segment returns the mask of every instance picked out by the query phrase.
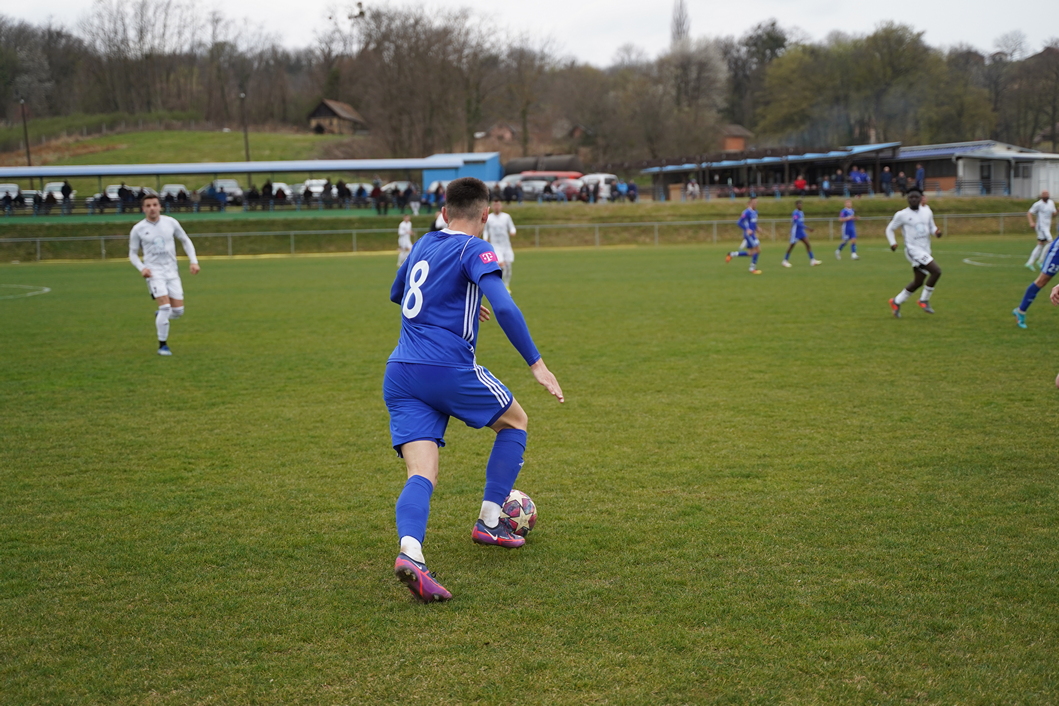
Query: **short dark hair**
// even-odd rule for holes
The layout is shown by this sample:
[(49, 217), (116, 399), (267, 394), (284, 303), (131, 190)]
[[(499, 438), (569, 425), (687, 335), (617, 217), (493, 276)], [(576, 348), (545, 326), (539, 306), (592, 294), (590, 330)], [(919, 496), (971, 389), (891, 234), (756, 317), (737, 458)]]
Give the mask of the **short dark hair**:
[(161, 204), (161, 200), (158, 195), (150, 194), (144, 194), (140, 200), (141, 206), (149, 200), (153, 199), (158, 200)]
[(463, 177), (451, 181), (446, 188), (445, 197), (445, 203), (450, 221), (456, 218), (474, 218), (479, 216), (482, 210), (488, 207), (489, 201), (489, 191), (483, 181), (473, 177)]

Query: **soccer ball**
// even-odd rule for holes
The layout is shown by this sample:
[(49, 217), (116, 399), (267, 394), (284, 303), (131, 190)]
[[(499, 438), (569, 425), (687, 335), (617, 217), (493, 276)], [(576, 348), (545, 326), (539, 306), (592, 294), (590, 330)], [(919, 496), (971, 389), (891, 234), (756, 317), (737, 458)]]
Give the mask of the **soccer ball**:
[(524, 538), (535, 525), (537, 518), (536, 506), (529, 496), (517, 490), (512, 490), (502, 506), (500, 519), (511, 531)]

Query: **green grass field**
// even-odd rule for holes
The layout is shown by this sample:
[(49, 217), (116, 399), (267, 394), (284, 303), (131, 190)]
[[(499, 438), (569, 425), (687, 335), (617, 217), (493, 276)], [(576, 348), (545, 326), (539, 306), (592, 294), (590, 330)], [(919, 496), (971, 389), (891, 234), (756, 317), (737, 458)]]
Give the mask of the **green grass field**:
[(930, 317), (909, 304), (904, 319), (892, 319), (885, 301), (910, 279), (906, 260), (876, 240), (862, 243), (860, 262), (838, 261), (819, 243), (823, 266), (810, 269), (800, 251), (790, 271), (778, 267), (783, 247), (766, 242), (761, 277), (748, 276), (742, 259), (725, 266), (721, 245), (519, 251), (513, 291), (568, 399), (561, 407), (537, 386), (494, 322), (484, 325), (478, 358), (510, 387), (530, 415), (530, 442), (519, 486), (538, 502), (541, 518), (525, 548), (511, 552), (470, 543), (492, 434), (451, 422), (426, 543), (427, 558), (455, 599), (434, 607), (415, 604), (390, 572), (397, 547), (392, 509), (405, 472), (391, 451), (380, 390), (384, 363), (398, 336), (399, 309), (388, 301), (393, 255), (204, 261), (200, 276), (184, 275), (188, 315), (173, 324), (170, 360), (154, 356), (153, 306), (134, 270), (125, 262), (0, 265), (0, 283), (51, 287), (50, 294), (0, 301), (0, 701), (7, 703), (192, 703), (1047, 704), (1059, 702), (1059, 589), (1055, 352), (1059, 313), (1040, 295), (1023, 332), (1009, 315), (1031, 277), (1021, 264), (1033, 243), (1029, 239), (945, 238), (934, 251), (944, 271)]

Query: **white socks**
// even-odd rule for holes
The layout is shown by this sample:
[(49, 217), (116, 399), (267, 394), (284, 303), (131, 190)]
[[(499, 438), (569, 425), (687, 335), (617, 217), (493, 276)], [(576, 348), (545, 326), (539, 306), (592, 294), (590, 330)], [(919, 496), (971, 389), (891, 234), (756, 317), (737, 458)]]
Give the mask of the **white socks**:
[(161, 342), (167, 341), (170, 327), (169, 320), (172, 309), (169, 304), (159, 306), (156, 315), (156, 325), (158, 340)]
[(924, 286), (920, 299), (920, 301), (924, 302), (928, 302), (935, 288), (931, 287)]
[(178, 307), (172, 307), (169, 319), (172, 320), (179, 318), (184, 314), (185, 308), (183, 305)]
[(1026, 264), (1031, 265), (1035, 263), (1038, 259), (1043, 254), (1046, 249), (1046, 244), (1039, 241), (1033, 250), (1031, 256)]
[(910, 298), (911, 294), (908, 290), (903, 289), (894, 297), (894, 302), (899, 305), (903, 304), (906, 300)]
[(511, 274), (512, 270), (512, 266), (510, 263), (506, 263), (501, 266), (502, 274), (502, 280), (506, 287), (510, 288)]
[(501, 506), (495, 502), (487, 501), (483, 501), (479, 519), (481, 519), (487, 527), (494, 528), (498, 526), (501, 512)]
[(424, 565), (425, 563), (421, 542), (410, 536), (401, 537), (400, 552), (405, 554), (414, 560)]

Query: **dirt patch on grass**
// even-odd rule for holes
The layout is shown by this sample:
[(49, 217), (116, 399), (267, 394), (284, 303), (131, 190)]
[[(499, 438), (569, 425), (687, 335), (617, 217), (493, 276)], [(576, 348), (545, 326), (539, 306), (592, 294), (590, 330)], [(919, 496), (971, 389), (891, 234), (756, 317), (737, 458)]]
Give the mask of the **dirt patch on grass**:
[[(53, 163), (59, 160), (90, 154), (101, 153), (114, 150), (124, 149), (127, 145), (121, 144), (95, 144), (69, 137), (47, 142), (43, 145), (30, 147), (33, 166), (41, 166)], [(0, 166), (21, 166), (25, 164), (25, 150), (0, 153)]]

